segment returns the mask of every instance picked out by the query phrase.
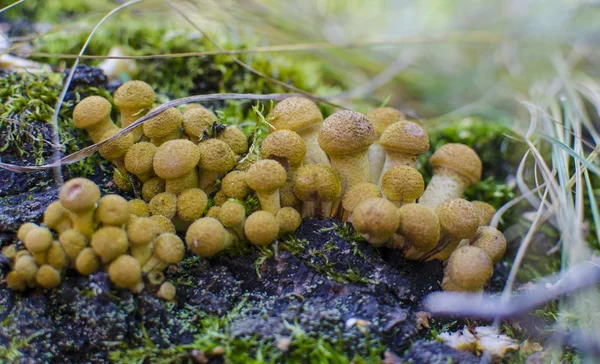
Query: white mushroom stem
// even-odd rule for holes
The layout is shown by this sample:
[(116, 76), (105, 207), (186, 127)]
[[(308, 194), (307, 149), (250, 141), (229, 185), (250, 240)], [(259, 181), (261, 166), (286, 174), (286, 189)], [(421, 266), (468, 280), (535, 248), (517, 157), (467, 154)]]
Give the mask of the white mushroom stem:
[(379, 176), (381, 176), (386, 157), (385, 149), (381, 145), (378, 140), (376, 141), (369, 147), (368, 156), (371, 168), (371, 175), (373, 179), (379, 179)]
[(330, 162), (327, 154), (323, 151), (318, 143), (318, 132), (322, 124), (317, 124), (317, 125), (297, 131), (304, 141), (306, 146), (306, 153), (302, 164), (322, 164), (330, 167)]
[(311, 218), (316, 216), (323, 217), (329, 217), (331, 213), (333, 202), (329, 201), (303, 201), (302, 208), (302, 218)]
[(470, 184), (468, 180), (450, 169), (444, 168), (439, 168), (434, 171), (433, 177), (419, 200), (419, 204), (421, 204), (434, 209), (443, 202), (452, 198), (459, 198)]

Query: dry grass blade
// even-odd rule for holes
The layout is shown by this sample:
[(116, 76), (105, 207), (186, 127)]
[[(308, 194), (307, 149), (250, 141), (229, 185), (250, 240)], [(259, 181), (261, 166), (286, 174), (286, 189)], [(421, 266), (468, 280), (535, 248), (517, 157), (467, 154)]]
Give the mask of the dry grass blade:
[(19, 0), (15, 2), (4, 7), (5, 8), (0, 9), (0, 13), (1, 13), (25, 1), (26, 0)]

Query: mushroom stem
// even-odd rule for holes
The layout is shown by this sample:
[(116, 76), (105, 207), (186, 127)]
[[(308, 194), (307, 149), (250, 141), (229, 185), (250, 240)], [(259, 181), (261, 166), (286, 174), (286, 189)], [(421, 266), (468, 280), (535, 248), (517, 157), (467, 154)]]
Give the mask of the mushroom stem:
[(330, 215), (333, 202), (329, 201), (315, 200), (317, 201), (304, 201), (302, 205), (302, 218), (311, 218), (318, 217), (316, 218), (329, 217)]
[(280, 208), (280, 197), (279, 188), (273, 192), (269, 193), (262, 193), (257, 191), (256, 194), (261, 206), (262, 210), (269, 212), (275, 215)]
[(301, 130), (297, 130), (297, 133), (301, 136), (305, 143), (306, 147), (306, 153), (302, 164), (320, 164), (330, 166), (330, 161), (327, 155), (321, 148), (318, 143), (318, 132), (321, 126), (320, 122), (319, 124)]
[(471, 183), (464, 177), (447, 168), (439, 168), (433, 176), (426, 188), (418, 203), (434, 209), (443, 202), (451, 198), (460, 197)]
[(94, 224), (95, 208), (91, 209), (77, 212), (72, 214), (71, 218), (73, 226), (73, 228), (77, 230), (84, 235), (88, 240), (93, 235), (94, 231)]
[(368, 156), (368, 149), (366, 149), (354, 155), (336, 155), (331, 157), (331, 162), (333, 169), (337, 171), (342, 182), (343, 190), (347, 191), (355, 185), (364, 182), (371, 182), (371, 175)]
[(207, 193), (211, 193), (214, 188), (216, 182), (223, 173), (210, 171), (206, 170), (202, 170), (199, 177), (199, 188), (203, 190)]
[(373, 179), (379, 178), (383, 174), (382, 172), (386, 158), (386, 154), (385, 150), (378, 140), (370, 146), (368, 152), (368, 156), (371, 168), (371, 175)]

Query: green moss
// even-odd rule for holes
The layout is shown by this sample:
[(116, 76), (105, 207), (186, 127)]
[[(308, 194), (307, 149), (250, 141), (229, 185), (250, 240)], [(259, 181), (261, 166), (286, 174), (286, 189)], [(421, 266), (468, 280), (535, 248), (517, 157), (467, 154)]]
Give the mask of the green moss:
[(25, 338), (16, 336), (12, 338), (9, 346), (8, 347), (0, 345), (0, 359), (7, 362), (12, 363), (20, 362), (18, 361), (24, 354), (20, 351), (29, 345), (31, 341), (43, 334), (43, 332), (37, 332)]
[(93, 11), (103, 11), (107, 12), (115, 7), (115, 3), (109, 0), (80, 0), (76, 1), (68, 0), (54, 0), (50, 1), (25, 1), (2, 14), (8, 19), (15, 20), (20, 20), (27, 19), (30, 21), (47, 21), (57, 23), (68, 20), (76, 16), (80, 16)]

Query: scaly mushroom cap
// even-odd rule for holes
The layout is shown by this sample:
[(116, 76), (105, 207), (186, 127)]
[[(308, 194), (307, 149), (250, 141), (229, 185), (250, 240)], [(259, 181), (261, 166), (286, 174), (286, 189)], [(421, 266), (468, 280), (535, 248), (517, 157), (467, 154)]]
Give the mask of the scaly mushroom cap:
[(132, 288), (138, 284), (142, 280), (140, 263), (136, 259), (129, 255), (121, 255), (110, 264), (108, 270), (108, 274), (111, 281), (120, 288)]
[(209, 257), (213, 256), (226, 248), (227, 238), (228, 233), (220, 221), (215, 218), (209, 217), (204, 217), (197, 220), (189, 226), (185, 238), (187, 246), (193, 253), (202, 257)]
[(482, 163), (476, 152), (471, 148), (465, 145), (456, 143), (450, 143), (442, 146), (432, 155), (429, 161), (431, 166), (434, 168), (445, 168), (453, 171), (466, 178), (471, 184), (475, 184), (480, 181), (482, 170)]
[(59, 240), (65, 252), (73, 262), (78, 256), (88, 245), (88, 241), (86, 237), (76, 229), (70, 229), (60, 234)]
[(280, 198), (280, 207), (295, 207), (300, 205), (301, 201), (297, 197), (294, 192), (293, 187), (293, 180), (286, 180), (283, 186), (281, 186), (279, 190)]
[(210, 130), (212, 124), (218, 119), (216, 115), (212, 112), (201, 105), (194, 106), (196, 107), (186, 109), (183, 115), (183, 127), (186, 134), (193, 137), (198, 138), (202, 135), (202, 130)]
[(359, 203), (354, 209), (352, 216), (352, 223), (356, 231), (360, 233), (366, 240), (375, 245), (379, 245), (383, 243), (392, 236), (397, 229), (399, 225), (398, 209), (394, 204), (389, 201), (382, 198), (370, 198)]
[(380, 107), (372, 110), (366, 115), (373, 125), (378, 139), (387, 127), (396, 122), (406, 119), (402, 112), (394, 108), (390, 107)]
[(277, 129), (286, 129), (296, 131), (302, 130), (318, 124), (323, 121), (323, 117), (317, 105), (312, 101), (308, 99), (300, 97), (292, 97), (280, 101), (273, 109), (270, 114), (271, 118), (270, 123)]
[(435, 209), (439, 219), (441, 228), (456, 239), (467, 239), (472, 237), (476, 232), (479, 225), (479, 218), (474, 208), (471, 203), (463, 199), (457, 198), (446, 200)]
[(244, 227), (244, 231), (248, 240), (254, 245), (263, 246), (270, 244), (275, 239), (276, 239), (279, 233), (279, 224), (276, 218), (272, 213), (265, 211), (257, 211), (248, 216)]
[(318, 142), (320, 146), (325, 152), (331, 156), (336, 155), (347, 155), (354, 154), (367, 149), (376, 139), (375, 130), (367, 117), (360, 113), (349, 110), (341, 110), (331, 115), (324, 120), (318, 135)]
[(274, 191), (280, 188), (285, 183), (287, 176), (285, 169), (283, 168), (281, 164), (273, 160), (260, 160), (251, 166), (246, 173), (246, 182), (251, 189), (258, 192), (265, 192)]
[(40, 286), (44, 288), (51, 289), (56, 287), (60, 285), (61, 281), (60, 272), (53, 267), (49, 265), (43, 265), (38, 269), (36, 276), (36, 281)]
[(343, 208), (351, 214), (357, 205), (362, 201), (371, 198), (381, 198), (382, 196), (381, 190), (375, 184), (364, 182), (354, 186), (349, 190), (345, 193), (342, 199), (342, 204)]
[(440, 225), (438, 217), (433, 210), (418, 204), (413, 203), (402, 206), (399, 210), (399, 225), (397, 233), (405, 238), (409, 242), (412, 247), (420, 252), (426, 253), (433, 249), (436, 245), (440, 236)]
[(160, 114), (153, 118), (146, 121), (143, 125), (143, 133), (150, 138), (162, 138), (174, 133), (182, 125), (183, 117), (181, 113), (178, 109), (172, 107), (165, 110)]
[(298, 165), (303, 159), (306, 153), (306, 146), (304, 140), (295, 131), (283, 129), (275, 131), (268, 135), (263, 141), (261, 145), (261, 157), (264, 159), (272, 159), (278, 161), (283, 164)]
[(420, 172), (415, 168), (408, 166), (394, 166), (384, 173), (381, 183), (381, 188), (383, 193), (389, 200), (402, 202), (407, 201), (414, 201), (422, 195), (425, 187), (423, 178)]
[(121, 196), (114, 194), (104, 195), (99, 201), (95, 212), (96, 220), (105, 225), (121, 226), (128, 221), (131, 213), (131, 209), (127, 201)]
[(224, 194), (222, 190), (218, 190), (213, 197), (213, 202), (215, 206), (220, 206), (224, 204), (229, 198)]
[(27, 235), (31, 230), (31, 229), (39, 227), (37, 226), (39, 225), (32, 223), (25, 223), (21, 225), (20, 226), (17, 232), (17, 236), (20, 241), (24, 242)]
[(300, 213), (295, 209), (291, 207), (282, 207), (276, 214), (276, 218), (278, 222), (279, 226), (279, 233), (292, 233), (296, 231), (299, 227), (302, 221)]
[(205, 192), (198, 188), (192, 188), (184, 191), (177, 197), (177, 216), (184, 221), (194, 221), (202, 216), (208, 204), (208, 198)]
[(96, 127), (102, 124), (108, 120), (110, 120), (110, 115), (112, 106), (108, 100), (99, 96), (89, 96), (80, 101), (74, 108), (72, 119), (75, 127), (81, 129), (88, 129)]
[[(105, 160), (112, 161), (124, 157), (127, 151), (133, 144), (133, 134), (126, 134), (108, 142), (100, 147), (99, 153)], [(111, 137), (121, 131), (121, 129), (111, 129), (106, 132), (100, 137), (99, 141), (103, 141)]]
[(51, 245), (47, 252), (46, 257), (46, 263), (59, 270), (64, 268), (68, 265), (68, 261), (66, 253), (62, 246), (61, 242), (54, 240)]
[(70, 219), (70, 212), (58, 201), (53, 202), (45, 209), (43, 219), (44, 224), (50, 228), (55, 230), (59, 227), (63, 225), (66, 220)]
[(217, 139), (223, 141), (230, 146), (234, 153), (238, 155), (243, 154), (247, 152), (249, 147), (247, 138), (245, 134), (241, 130), (234, 126), (227, 126), (224, 131), (223, 131), (218, 135)]
[(159, 228), (156, 222), (152, 219), (148, 217), (139, 217), (134, 219), (129, 222), (126, 229), (129, 242), (133, 245), (146, 245), (152, 242), (160, 233)]
[(205, 217), (210, 217), (218, 220), (220, 217), (220, 211), (221, 207), (219, 206), (213, 206), (206, 212)]
[(92, 248), (85, 248), (77, 255), (75, 263), (75, 267), (78, 273), (82, 275), (89, 275), (99, 270), (101, 266), (100, 258), (97, 255)]
[(96, 203), (100, 198), (100, 191), (97, 185), (89, 179), (83, 178), (75, 178), (66, 182), (61, 188), (59, 196), (60, 201), (63, 206), (75, 213), (84, 211), (95, 207)]
[(130, 207), (131, 214), (132, 214), (138, 217), (149, 217), (150, 215), (148, 204), (144, 201), (140, 199), (132, 199), (134, 200), (129, 200), (128, 203)]
[(41, 253), (47, 251), (51, 244), (53, 239), (52, 234), (50, 230), (44, 227), (35, 227), (30, 230), (25, 238), (24, 242), (27, 249), (32, 253)]
[(498, 229), (488, 226), (480, 226), (474, 236), (470, 240), (470, 245), (477, 247), (485, 251), (491, 259), (493, 264), (498, 263), (504, 255), (506, 251), (506, 241), (504, 236)]
[(428, 134), (421, 126), (413, 122), (407, 121), (398, 121), (385, 129), (380, 138), (380, 143), (384, 148), (408, 154), (418, 155), (427, 152), (430, 146)]
[(305, 201), (315, 201), (319, 200), (328, 202), (336, 200), (340, 197), (342, 189), (341, 182), (333, 169), (328, 166), (315, 164), (304, 165), (299, 168), (296, 173), (293, 184), (294, 192), (298, 199)]
[(233, 201), (227, 201), (223, 203), (219, 212), (219, 219), (225, 227), (235, 227), (243, 224), (246, 217), (246, 213), (245, 209), (243, 205), (237, 202)]
[(175, 216), (177, 212), (177, 197), (175, 194), (164, 192), (165, 193), (160, 193), (153, 197), (149, 204), (149, 208), (152, 215), (162, 215), (172, 220)]
[(154, 103), (156, 96), (151, 86), (142, 81), (132, 80), (134, 81), (129, 81), (121, 85), (115, 92), (113, 96), (114, 102), (117, 107), (125, 109), (140, 109), (149, 108)]
[(472, 246), (463, 246), (453, 252), (449, 259), (447, 269), (447, 273), (452, 283), (465, 290), (471, 291), (472, 290), (476, 291), (481, 289), (486, 282), (490, 279), (493, 273), (493, 267), (492, 262), (488, 255), (482, 249)]
[(496, 210), (493, 206), (488, 203), (481, 201), (471, 201), (471, 202), (477, 213), (479, 217), (480, 221), (480, 226), (488, 226), (491, 222), (492, 219), (496, 212)]
[(157, 227), (158, 227), (158, 234), (167, 233), (175, 233), (176, 229), (172, 221), (168, 218), (162, 215), (153, 215), (155, 216), (150, 216), (150, 220), (151, 219), (155, 222)]
[(143, 183), (142, 188), (142, 198), (146, 201), (151, 201), (153, 197), (161, 193), (165, 192), (166, 184), (165, 180), (159, 177), (154, 177)]
[(246, 173), (242, 171), (235, 170), (228, 173), (221, 181), (221, 191), (228, 197), (243, 200), (250, 194), (251, 190), (246, 181)]
[(234, 168), (236, 163), (236, 159), (234, 151), (226, 143), (217, 139), (208, 139), (199, 143), (198, 146), (200, 156), (198, 164), (199, 168), (207, 171), (224, 173)]
[(127, 251), (129, 243), (128, 241), (126, 232), (121, 228), (110, 226), (99, 228), (93, 235), (90, 244), (96, 254), (99, 255), (103, 262), (106, 263), (125, 253)]
[(137, 175), (142, 175), (151, 173), (153, 170), (153, 162), (157, 147), (153, 144), (149, 142), (139, 142), (132, 145), (126, 152), (124, 160), (125, 168), (131, 173)]
[(183, 243), (181, 239), (176, 235), (172, 233), (164, 233), (159, 235), (155, 242), (153, 254), (161, 260), (166, 263), (171, 264), (176, 264), (180, 262), (183, 258), (185, 253), (185, 248)]
[(173, 179), (181, 177), (190, 172), (196, 165), (200, 159), (200, 152), (197, 146), (192, 141), (181, 139), (164, 142), (158, 148), (154, 157), (153, 164), (154, 171), (160, 178), (167, 179)]

